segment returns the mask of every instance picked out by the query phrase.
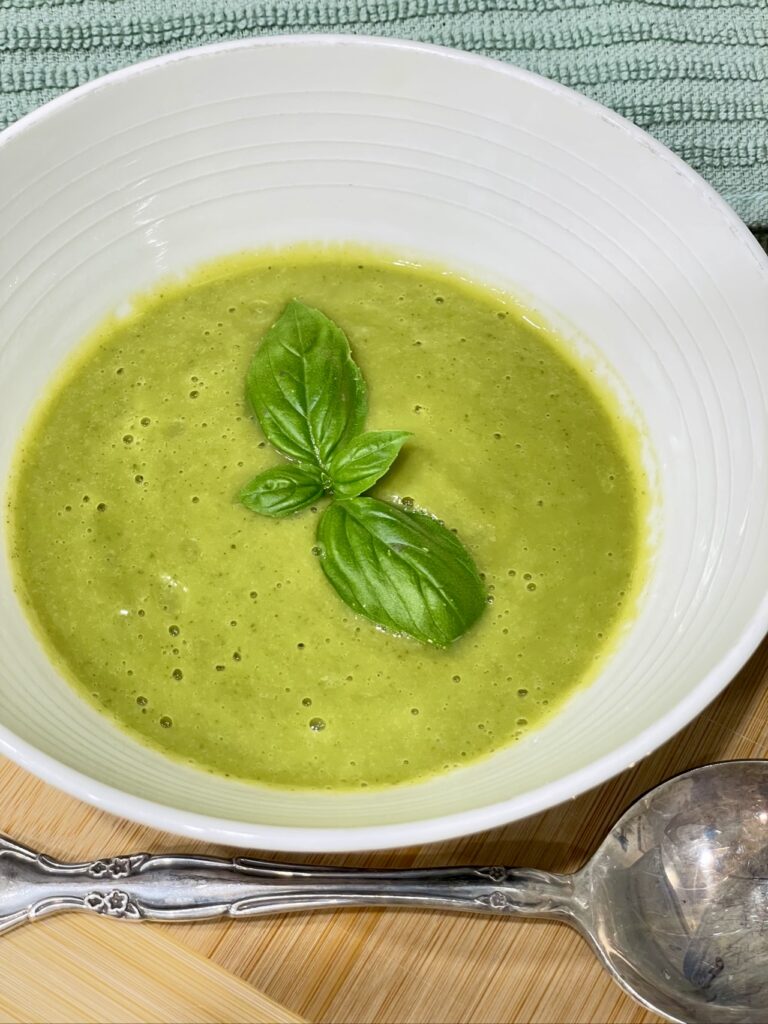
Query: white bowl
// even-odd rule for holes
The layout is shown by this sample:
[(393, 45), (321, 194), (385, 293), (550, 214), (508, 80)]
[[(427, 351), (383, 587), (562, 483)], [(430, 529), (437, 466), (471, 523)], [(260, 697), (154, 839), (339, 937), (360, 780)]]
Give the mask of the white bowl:
[(0, 750), (54, 785), (119, 815), (210, 841), (295, 851), (373, 848), (430, 841), (486, 828), (547, 808), (601, 782), (645, 755), (687, 723), (719, 693), (757, 645), (767, 628), (768, 389), (768, 266), (759, 248), (734, 214), (697, 175), (660, 145), (613, 113), (551, 82), (494, 61), (423, 45), (361, 38), (310, 36), (223, 44), (165, 57), (108, 76), (63, 96), (19, 122), (0, 137), (2, 249), (0, 263), (0, 470), (4, 480), (21, 425), (62, 359), (99, 319), (158, 278), (232, 251), (300, 240), (356, 240), (430, 258), (517, 293), (582, 345), (588, 340), (641, 411), (658, 468), (661, 515), (658, 554), (638, 617), (602, 674), (535, 735), (477, 764), (422, 784), (364, 794), (294, 794), (238, 784), (175, 763), (137, 744), (80, 700), (49, 664), (14, 598), (7, 563), (0, 568)]

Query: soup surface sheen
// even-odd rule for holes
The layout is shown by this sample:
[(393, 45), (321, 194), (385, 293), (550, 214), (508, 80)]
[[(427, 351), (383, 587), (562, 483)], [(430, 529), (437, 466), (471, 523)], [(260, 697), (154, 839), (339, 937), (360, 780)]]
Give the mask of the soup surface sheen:
[[(538, 726), (573, 689), (591, 678), (634, 603), (644, 541), (644, 485), (634, 435), (561, 341), (525, 317), (513, 300), (435, 270), (398, 264), (366, 251), (306, 248), (221, 261), (139, 300), (127, 317), (107, 321), (58, 376), (23, 437), (9, 493), (10, 544), (19, 594), (54, 662), (82, 695), (143, 741), (212, 772), (283, 787), (348, 789), (413, 781), (481, 758)], [(366, 428), (414, 431), (393, 469), (372, 493), (390, 501), (408, 497), (458, 530), (488, 585), (489, 606), (475, 627), (446, 651), (385, 634), (347, 608), (328, 584), (313, 553), (318, 509), (276, 521), (252, 514), (234, 499), (243, 484), (282, 458), (266, 444), (243, 394), (247, 367), (261, 337), (293, 296), (322, 310), (344, 329), (368, 384), (370, 407)]]

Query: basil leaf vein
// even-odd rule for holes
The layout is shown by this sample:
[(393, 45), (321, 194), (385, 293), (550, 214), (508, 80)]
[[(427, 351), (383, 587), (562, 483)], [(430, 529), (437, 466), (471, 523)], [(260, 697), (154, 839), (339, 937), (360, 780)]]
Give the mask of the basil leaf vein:
[(335, 450), (361, 431), (367, 411), (367, 397), (364, 379), (353, 359), (348, 341), (343, 331), (320, 311), (293, 299), (267, 332), (252, 361), (247, 378), (247, 395), (266, 437), (274, 447), (290, 458), (325, 469)]
[(486, 605), (485, 589), (469, 553), (454, 534), (427, 514), (406, 511), (377, 499), (358, 497), (334, 502), (324, 512), (318, 527), (321, 566), (341, 598), (352, 608), (378, 625), (393, 632), (406, 634), (420, 641), (445, 647), (465, 633), (481, 615)]
[(391, 467), (404, 443), (413, 434), (405, 431), (370, 431), (358, 435), (342, 448), (337, 449), (328, 467), (328, 472), (334, 493), (338, 498), (349, 498), (357, 496), (370, 489)]
[(242, 504), (252, 511), (274, 518), (281, 518), (305, 508), (323, 496), (324, 487), (319, 470), (314, 466), (286, 464), (270, 468), (258, 475), (240, 491), (238, 497)]

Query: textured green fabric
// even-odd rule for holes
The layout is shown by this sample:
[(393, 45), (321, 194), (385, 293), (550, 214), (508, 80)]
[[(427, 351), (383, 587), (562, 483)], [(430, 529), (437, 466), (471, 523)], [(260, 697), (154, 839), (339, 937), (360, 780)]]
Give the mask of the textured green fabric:
[(707, 178), (751, 226), (768, 228), (768, 0), (254, 0), (247, 2), (208, 0), (0, 0), (0, 128), (61, 92), (111, 70), (151, 56), (216, 40), (277, 33), (331, 31), (402, 37), (440, 43), (510, 61), (571, 86), (622, 113), (672, 148)]

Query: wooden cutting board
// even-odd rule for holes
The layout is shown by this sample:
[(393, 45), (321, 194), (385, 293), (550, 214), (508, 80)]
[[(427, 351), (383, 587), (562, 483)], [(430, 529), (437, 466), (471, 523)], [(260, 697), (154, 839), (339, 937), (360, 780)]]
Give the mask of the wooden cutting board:
[[(640, 1008), (609, 980), (581, 938), (564, 925), (444, 915), (435, 912), (364, 910), (188, 925), (138, 925), (72, 916), (27, 926), (0, 939), (0, 1022), (201, 1022), (309, 1021), (327, 1024), (655, 1024), (660, 1018)], [(673, 774), (703, 763), (737, 757), (768, 757), (768, 645), (767, 641), (719, 700), (663, 748), (606, 785), (560, 807), (512, 825), (465, 839), (395, 852), (305, 859), (314, 863), (407, 867), (475, 863), (525, 865), (567, 873), (585, 860), (621, 811), (645, 790)], [(50, 788), (8, 762), (0, 762), (0, 830), (62, 859), (82, 860), (134, 851), (224, 853), (223, 849), (186, 841), (100, 813)]]

